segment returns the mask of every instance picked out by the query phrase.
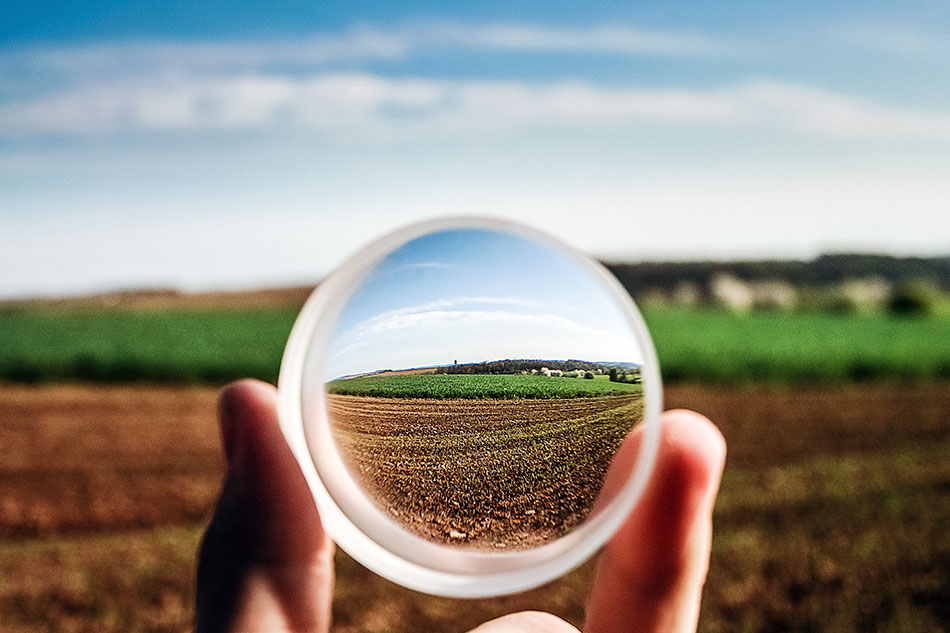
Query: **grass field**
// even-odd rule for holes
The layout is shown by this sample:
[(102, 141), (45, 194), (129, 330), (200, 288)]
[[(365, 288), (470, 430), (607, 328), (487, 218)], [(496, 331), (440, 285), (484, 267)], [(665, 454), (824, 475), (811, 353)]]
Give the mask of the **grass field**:
[(163, 310), (109, 310), (101, 309), (10, 309), (0, 312), (0, 379), (24, 382), (51, 381), (67, 379), (112, 382), (140, 381), (190, 383), (221, 383), (246, 375), (276, 382), (282, 351), (297, 311), (291, 308)]
[[(217, 383), (247, 375), (275, 382), (283, 348), (296, 314), (295, 308), (126, 310), (45, 308), (8, 308), (0, 310), (0, 379), (15, 381), (89, 380), (119, 382), (134, 381), (196, 383)], [(759, 313), (739, 315), (719, 311), (662, 309), (645, 313), (657, 349), (666, 381), (697, 381), (735, 384), (752, 381), (823, 384), (882, 379), (912, 381), (950, 378), (950, 318), (902, 318), (884, 315), (853, 316), (812, 313)]]
[(640, 393), (640, 385), (610, 382), (605, 375), (593, 380), (573, 378), (510, 374), (418, 374), (414, 375), (374, 375), (336, 380), (326, 384), (330, 394), (391, 398), (478, 399), (540, 399), (590, 397), (621, 394)]
[[(934, 633), (950, 630), (950, 448), (950, 382), (917, 385), (882, 384), (823, 387), (673, 385), (666, 392), (667, 406), (692, 408), (707, 414), (720, 426), (729, 444), (729, 456), (714, 521), (713, 555), (703, 603), (700, 632), (736, 631)], [(215, 390), (210, 387), (81, 385), (22, 386), (0, 385), (0, 630), (11, 633), (87, 631), (135, 633), (184, 632), (191, 628), (196, 547), (221, 482), (222, 462), (214, 416)], [(531, 592), (485, 601), (438, 599), (405, 590), (375, 576), (338, 551), (334, 632), (462, 631), (486, 619), (517, 609), (546, 609), (580, 624), (592, 569), (589, 564), (563, 578)]]
[(822, 313), (759, 312), (745, 315), (713, 310), (686, 310), (666, 309), (648, 312), (645, 316), (656, 345), (664, 378), (669, 381), (695, 381), (725, 383), (763, 382), (824, 384), (885, 379), (915, 381), (950, 378), (950, 318), (911, 318), (886, 315), (841, 315)]

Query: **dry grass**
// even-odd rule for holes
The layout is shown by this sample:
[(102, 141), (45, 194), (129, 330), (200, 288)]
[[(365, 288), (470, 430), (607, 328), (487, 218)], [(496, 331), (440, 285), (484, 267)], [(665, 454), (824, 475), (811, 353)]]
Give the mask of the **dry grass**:
[(0, 393), (0, 536), (43, 536), (78, 530), (105, 531), (139, 526), (191, 525), (205, 518), (218, 487), (222, 461), (215, 418), (215, 390), (208, 388), (47, 386), (33, 387), (2, 385)]
[[(667, 393), (668, 404), (703, 410), (721, 426), (730, 444), (729, 462), (716, 512), (716, 538), (701, 627), (703, 631), (946, 631), (950, 624), (950, 460), (950, 383), (907, 387), (860, 386), (832, 389), (674, 387)], [(12, 632), (81, 631), (184, 631), (190, 629), (195, 549), (220, 482), (221, 460), (214, 417), (214, 389), (92, 386), (27, 387), (2, 385), (0, 389), (0, 630)], [(438, 599), (404, 590), (368, 572), (341, 553), (338, 557), (335, 631), (457, 631), (514, 609), (542, 608), (581, 623), (590, 565), (538, 590), (497, 600), (469, 601)]]
[(117, 529), (69, 534), (39, 539), (11, 539), (0, 542), (0, 629), (12, 633), (40, 631), (72, 632), (91, 631), (156, 632), (186, 631), (191, 621), (194, 556), (200, 533), (199, 526), (182, 527), (173, 526), (130, 530)]
[(730, 453), (717, 508), (712, 565), (704, 601), (702, 631), (838, 631), (939, 632), (950, 628), (950, 481), (950, 383), (910, 387), (851, 386), (838, 389), (768, 389), (751, 387), (733, 391), (688, 386), (669, 390), (668, 404), (698, 408), (720, 424), (729, 442)]
[(314, 285), (248, 290), (197, 292), (187, 292), (170, 288), (123, 290), (71, 297), (35, 299), (0, 300), (0, 309), (37, 309), (100, 310), (104, 308), (136, 311), (210, 309), (240, 309), (272, 307), (299, 309), (314, 290)]

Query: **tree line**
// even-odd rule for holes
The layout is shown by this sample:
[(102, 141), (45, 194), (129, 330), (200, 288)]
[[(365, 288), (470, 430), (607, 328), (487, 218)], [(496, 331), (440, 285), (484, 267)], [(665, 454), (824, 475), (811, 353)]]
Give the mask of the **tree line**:
[(435, 373), (440, 374), (517, 374), (524, 371), (539, 370), (543, 367), (553, 370), (568, 371), (581, 370), (595, 372), (599, 369), (606, 372), (609, 364), (604, 364), (580, 360), (505, 359), (500, 360), (476, 363), (456, 364), (438, 367)]
[(779, 279), (797, 287), (819, 287), (844, 282), (851, 279), (877, 277), (896, 285), (925, 280), (945, 292), (950, 291), (950, 256), (938, 257), (897, 257), (874, 254), (824, 254), (812, 260), (759, 260), (737, 261), (651, 262), (630, 263), (604, 262), (606, 266), (629, 292), (635, 296), (654, 288), (671, 291), (684, 282), (707, 286), (717, 274), (727, 274), (744, 281)]

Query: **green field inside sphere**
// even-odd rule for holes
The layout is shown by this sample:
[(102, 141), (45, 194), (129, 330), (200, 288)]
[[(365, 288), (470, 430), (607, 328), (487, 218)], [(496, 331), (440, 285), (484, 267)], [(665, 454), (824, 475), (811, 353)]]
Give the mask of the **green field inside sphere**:
[(449, 374), (421, 373), (406, 375), (372, 375), (334, 380), (326, 384), (330, 394), (388, 398), (473, 399), (544, 399), (593, 397), (641, 393), (641, 384), (611, 382), (607, 375), (597, 375), (593, 379), (547, 376), (541, 375)]

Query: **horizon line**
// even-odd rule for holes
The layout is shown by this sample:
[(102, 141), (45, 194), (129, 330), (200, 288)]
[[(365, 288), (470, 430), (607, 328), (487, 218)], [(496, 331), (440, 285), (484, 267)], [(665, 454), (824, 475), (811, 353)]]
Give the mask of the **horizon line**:
[[(324, 273), (307, 282), (300, 279), (281, 281), (212, 282), (207, 284), (170, 284), (166, 282), (144, 283), (140, 285), (118, 285), (104, 287), (96, 283), (74, 290), (38, 291), (5, 295), (0, 288), (0, 306), (8, 306), (21, 303), (95, 302), (109, 304), (112, 300), (120, 304), (124, 298), (134, 301), (165, 295), (173, 298), (196, 299), (211, 295), (232, 295), (237, 296), (253, 293), (263, 293), (312, 292), (330, 273)], [(950, 250), (942, 253), (926, 254), (896, 254), (878, 250), (831, 250), (813, 255), (800, 257), (777, 257), (757, 256), (741, 257), (655, 258), (627, 259), (597, 256), (592, 258), (608, 268), (619, 266), (717, 265), (776, 263), (815, 263), (826, 258), (866, 257), (895, 261), (936, 261), (950, 260)]]

